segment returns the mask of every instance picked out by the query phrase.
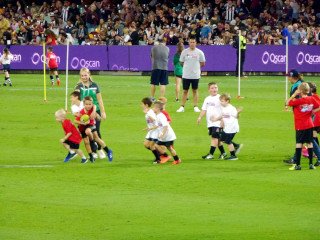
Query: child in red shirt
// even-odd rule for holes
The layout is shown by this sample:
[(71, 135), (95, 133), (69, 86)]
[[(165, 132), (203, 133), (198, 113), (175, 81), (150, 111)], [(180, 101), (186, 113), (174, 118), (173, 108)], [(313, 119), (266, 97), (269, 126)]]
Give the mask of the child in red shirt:
[[(302, 83), (298, 88), (294, 94), (287, 100), (287, 105), (293, 107), (295, 128), (296, 130), (296, 163), (288, 170), (301, 170), (300, 164), (302, 147), (303, 143), (307, 143), (309, 158), (309, 169), (315, 169), (315, 168), (312, 162), (313, 152), (313, 146), (312, 142), (313, 138), (313, 129), (314, 125), (313, 124), (312, 117), (313, 109), (318, 108), (319, 104), (312, 96), (308, 96), (310, 89), (309, 85), (306, 83)], [(302, 97), (298, 99), (295, 98), (298, 94)]]
[(78, 154), (81, 158), (81, 163), (85, 163), (88, 161), (87, 160), (83, 153), (79, 148), (79, 145), (82, 139), (79, 132), (73, 124), (69, 119), (66, 119), (66, 114), (65, 110), (61, 109), (57, 111), (56, 110), (55, 115), (56, 121), (61, 122), (65, 134), (64, 138), (60, 139), (60, 141), (63, 145), (68, 151), (68, 154), (64, 160), (64, 162), (68, 162), (70, 160)]
[[(317, 157), (317, 162), (313, 165), (316, 166), (320, 166), (320, 150), (319, 145), (318, 134), (320, 131), (320, 111), (313, 111), (313, 121), (314, 125), (313, 134), (313, 146), (314, 152)], [(317, 88), (315, 84), (313, 83), (308, 83), (310, 87), (312, 95), (312, 96), (316, 101), (320, 103), (320, 97), (317, 93)], [(316, 109), (319, 110), (320, 110), (320, 109)]]
[[(95, 119), (101, 116), (98, 116), (95, 110), (95, 106), (93, 103), (93, 99), (89, 96), (88, 96), (83, 99), (84, 107), (79, 113), (75, 120), (75, 121), (79, 126), (79, 130), (83, 139), (84, 139), (85, 145), (90, 157), (90, 162), (94, 162), (90, 145), (90, 141), (94, 141), (100, 145), (101, 147), (106, 153), (110, 162), (113, 160), (113, 154), (112, 150), (107, 147), (103, 140), (99, 138), (95, 124)], [(86, 122), (82, 122), (80, 118), (84, 115), (89, 115), (90, 119)]]
[(60, 81), (58, 73), (58, 66), (57, 57), (53, 51), (53, 49), (52, 47), (48, 47), (47, 52), (47, 57), (46, 55), (47, 61), (47, 63), (49, 68), (51, 84), (53, 87), (54, 83), (54, 78), (53, 74), (55, 75), (58, 87), (59, 85), (60, 87)]

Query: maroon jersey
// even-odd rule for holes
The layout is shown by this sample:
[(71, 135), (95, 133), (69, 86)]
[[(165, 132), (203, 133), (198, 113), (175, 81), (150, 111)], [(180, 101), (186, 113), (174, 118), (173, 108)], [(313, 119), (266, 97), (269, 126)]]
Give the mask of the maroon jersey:
[(71, 135), (67, 140), (74, 143), (79, 144), (81, 144), (80, 143), (82, 139), (79, 132), (78, 131), (71, 121), (68, 119), (66, 119), (62, 122), (62, 126), (64, 130), (66, 136), (69, 133), (71, 133)]
[[(87, 112), (83, 107), (82, 111), (81, 109), (77, 117), (76, 118), (77, 121), (80, 121), (81, 117), (81, 116), (86, 115), (86, 114), (90, 116), (92, 113), (94, 109), (93, 108)], [(95, 120), (90, 118), (90, 121), (88, 125), (92, 125), (91, 126), (95, 125)]]

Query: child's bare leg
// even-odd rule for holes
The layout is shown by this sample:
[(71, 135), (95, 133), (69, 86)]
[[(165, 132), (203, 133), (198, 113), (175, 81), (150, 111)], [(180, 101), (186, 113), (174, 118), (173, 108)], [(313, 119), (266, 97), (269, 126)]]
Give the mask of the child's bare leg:
[(182, 161), (179, 159), (179, 157), (176, 152), (172, 144), (168, 149), (173, 157), (174, 159), (173, 165), (174, 164), (178, 164)]
[(94, 140), (102, 147), (100, 148), (105, 148), (106, 146), (106, 145), (102, 139), (100, 139), (96, 131), (92, 133), (93, 135)]
[(101, 147), (107, 154), (109, 161), (112, 161), (113, 159), (113, 154), (112, 150), (108, 148), (102, 139), (100, 139), (98, 134), (97, 131), (94, 131), (93, 134), (94, 139)]
[(75, 151), (82, 159), (86, 158), (81, 149), (76, 149)]

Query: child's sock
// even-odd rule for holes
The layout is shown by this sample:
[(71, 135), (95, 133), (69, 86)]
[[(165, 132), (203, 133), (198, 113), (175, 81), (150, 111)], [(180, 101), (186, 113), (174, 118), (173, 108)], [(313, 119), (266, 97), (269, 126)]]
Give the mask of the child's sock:
[(295, 157), (296, 155), (296, 160), (295, 161), (296, 165), (300, 165), (301, 157), (302, 148), (296, 148)]
[(313, 148), (308, 148), (308, 152), (309, 156), (308, 159), (309, 157), (309, 164), (313, 164)]
[(57, 75), (55, 76), (57, 81), (60, 80), (59, 77), (59, 75)]
[(161, 156), (168, 157), (168, 154), (166, 153), (162, 154), (161, 155)]
[(152, 150), (153, 153), (156, 159), (154, 160), (160, 160), (160, 155), (158, 151), (156, 150)]
[(230, 151), (231, 156), (236, 156), (235, 153), (235, 151)]
[(8, 77), (7, 79), (7, 83), (8, 81), (10, 85), (12, 83), (10, 77)]
[(210, 154), (213, 155), (215, 151), (216, 147), (212, 146), (210, 148)]
[(51, 74), (50, 77), (51, 82), (54, 82), (54, 78)]
[(109, 151), (108, 147), (106, 146), (103, 148), (106, 153), (110, 152)]
[(179, 160), (179, 159), (178, 155), (174, 156), (173, 157), (175, 161)]
[(97, 145), (95, 141), (90, 141), (90, 145), (92, 152), (96, 153), (97, 149)]
[(236, 142), (231, 142), (234, 146), (235, 148), (239, 147), (239, 144), (235, 143)]
[(76, 152), (72, 150), (68, 151), (72, 154), (74, 154)]
[(225, 152), (223, 145), (222, 145), (218, 147), (221, 153), (222, 154), (226, 153)]

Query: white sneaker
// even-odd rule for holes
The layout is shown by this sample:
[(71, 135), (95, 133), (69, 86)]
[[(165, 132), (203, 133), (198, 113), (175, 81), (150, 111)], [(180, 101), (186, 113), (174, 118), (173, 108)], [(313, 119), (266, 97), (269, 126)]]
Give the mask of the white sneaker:
[(182, 106), (175, 112), (184, 112), (184, 107)]
[(195, 107), (194, 108), (194, 112), (201, 112), (201, 111), (197, 106)]
[(98, 157), (97, 153), (92, 152), (94, 153), (92, 153), (94, 159), (97, 159)]
[(102, 150), (98, 150), (97, 152), (100, 159), (105, 159), (106, 157), (106, 155), (104, 151)]

